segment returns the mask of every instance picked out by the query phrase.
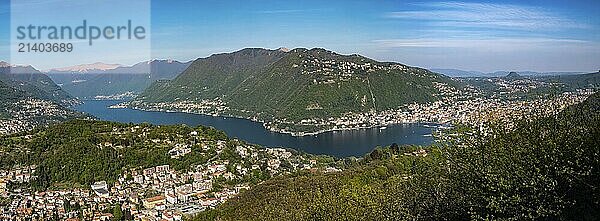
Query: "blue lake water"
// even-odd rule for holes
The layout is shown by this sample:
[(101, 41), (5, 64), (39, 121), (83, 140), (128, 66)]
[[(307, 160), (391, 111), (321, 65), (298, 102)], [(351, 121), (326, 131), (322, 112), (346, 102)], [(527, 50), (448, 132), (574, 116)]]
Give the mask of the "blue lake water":
[(388, 126), (384, 131), (378, 128), (327, 132), (312, 136), (295, 137), (288, 134), (275, 133), (267, 130), (259, 123), (244, 119), (221, 117), (184, 113), (154, 112), (129, 109), (113, 109), (107, 108), (122, 101), (95, 101), (89, 100), (73, 108), (79, 111), (90, 114), (102, 120), (130, 123), (139, 123), (146, 122), (158, 125), (183, 124), (191, 126), (203, 125), (213, 127), (226, 132), (228, 136), (240, 139), (252, 143), (268, 147), (287, 147), (313, 154), (325, 154), (339, 157), (356, 156), (363, 156), (377, 146), (386, 146), (392, 143), (426, 145), (433, 143), (433, 138), (427, 135), (432, 134), (432, 128), (417, 124), (405, 124)]

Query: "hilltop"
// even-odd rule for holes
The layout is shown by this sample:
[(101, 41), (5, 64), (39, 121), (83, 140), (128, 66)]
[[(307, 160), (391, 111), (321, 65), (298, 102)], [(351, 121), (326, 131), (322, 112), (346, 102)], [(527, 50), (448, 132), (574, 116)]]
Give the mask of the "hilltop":
[(519, 74), (520, 73), (515, 72), (508, 72), (510, 73), (503, 78), (512, 79), (518, 79), (523, 77)]
[(310, 123), (330, 119), (338, 119), (352, 113), (374, 113), (398, 108), (406, 104), (431, 102), (441, 99), (443, 92), (455, 90), (461, 86), (444, 75), (437, 74), (424, 69), (412, 67), (397, 63), (376, 61), (359, 55), (343, 55), (320, 48), (311, 49), (275, 50), (256, 48), (249, 48), (231, 53), (216, 54), (209, 57), (195, 60), (183, 73), (173, 80), (155, 82), (130, 104), (134, 108), (185, 111), (207, 114), (234, 116), (265, 122), (268, 128), (276, 131), (299, 132), (313, 132), (324, 129), (333, 129), (328, 125), (316, 125), (322, 123)]

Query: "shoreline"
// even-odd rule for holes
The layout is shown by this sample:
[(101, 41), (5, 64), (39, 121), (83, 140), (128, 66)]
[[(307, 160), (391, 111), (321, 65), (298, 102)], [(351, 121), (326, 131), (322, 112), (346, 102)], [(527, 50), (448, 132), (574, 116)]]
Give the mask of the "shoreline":
[(275, 130), (267, 126), (267, 122), (251, 117), (246, 117), (230, 115), (217, 114), (203, 113), (190, 111), (176, 110), (167, 110), (163, 109), (155, 108), (146, 109), (138, 107), (131, 107), (125, 104), (127, 101), (110, 106), (107, 108), (114, 109), (129, 109), (150, 112), (178, 113), (183, 113), (200, 115), (217, 117), (232, 118), (246, 120), (254, 122), (259, 123), (269, 132), (284, 134), (288, 134), (294, 137), (316, 136), (320, 134), (331, 132), (340, 132), (357, 130), (370, 129), (375, 129), (384, 130), (388, 128), (386, 127), (397, 125), (409, 125), (413, 124), (421, 125), (425, 127), (434, 129), (442, 126), (446, 124), (435, 122), (410, 122), (394, 123), (382, 125), (362, 126), (356, 127), (323, 129), (316, 131), (311, 132), (295, 131), (279, 130)]

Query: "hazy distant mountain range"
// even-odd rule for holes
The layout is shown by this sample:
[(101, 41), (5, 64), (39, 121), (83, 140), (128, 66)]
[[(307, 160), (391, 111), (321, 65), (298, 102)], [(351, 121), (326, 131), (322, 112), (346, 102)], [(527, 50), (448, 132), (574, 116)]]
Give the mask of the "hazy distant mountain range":
[(468, 71), (456, 69), (430, 69), (431, 71), (442, 74), (452, 77), (478, 77), (483, 76), (486, 74), (485, 73), (477, 71)]
[(548, 76), (567, 75), (571, 75), (582, 74), (585, 72), (546, 72), (524, 71), (499, 71), (488, 73), (477, 71), (469, 71), (457, 69), (437, 69), (433, 68), (435, 69), (430, 69), (431, 71), (442, 74), (452, 77), (500, 77), (508, 75), (511, 72), (515, 72), (522, 76)]
[(101, 73), (108, 70), (112, 70), (117, 68), (121, 66), (122, 65), (116, 64), (107, 64), (100, 62), (95, 62), (97, 63), (89, 64), (85, 64), (67, 67), (52, 69), (44, 72), (49, 73), (59, 74), (64, 73), (69, 74), (84, 73)]
[(132, 66), (126, 66), (97, 63), (86, 65), (81, 65), (59, 69), (53, 69), (47, 72), (48, 76), (72, 95), (81, 99), (93, 99), (104, 96), (102, 97), (126, 94), (134, 95), (141, 92), (153, 82), (157, 80), (167, 80), (172, 79), (185, 70), (192, 62), (187, 62), (183, 63), (178, 61), (170, 60), (151, 60), (153, 61), (141, 62)]

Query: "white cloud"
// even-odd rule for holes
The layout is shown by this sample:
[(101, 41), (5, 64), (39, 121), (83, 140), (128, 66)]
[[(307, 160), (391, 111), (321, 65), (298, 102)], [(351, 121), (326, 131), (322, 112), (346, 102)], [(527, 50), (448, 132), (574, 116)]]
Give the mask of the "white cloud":
[(588, 45), (592, 43), (590, 42), (580, 40), (570, 39), (535, 38), (499, 38), (477, 39), (456, 39), (434, 38), (417, 38), (415, 39), (389, 39), (375, 40), (379, 47), (386, 48), (415, 47), (450, 48), (496, 48), (500, 49), (505, 48), (522, 48), (548, 46), (553, 46), (569, 44), (570, 45)]
[(498, 70), (523, 70), (546, 71), (589, 71), (598, 69), (598, 63), (596, 58), (600, 56), (600, 43), (593, 41), (586, 41), (571, 39), (545, 38), (508, 38), (492, 37), (483, 39), (463, 39), (425, 38), (403, 39), (381, 39), (373, 42), (377, 50), (372, 53), (373, 57), (385, 60), (390, 60), (423, 67), (442, 67), (484, 71), (488, 72)]
[(553, 29), (576, 28), (585, 28), (586, 26), (564, 17), (541, 8), (504, 4), (478, 3), (452, 2), (436, 2), (432, 3), (424, 3), (416, 5), (427, 9), (421, 10), (390, 12), (387, 17), (402, 19), (413, 20), (419, 20), (427, 22), (431, 25), (447, 27), (464, 27), (487, 28), (514, 29), (522, 30), (533, 29)]
[(588, 31), (597, 27), (582, 21), (576, 21), (565, 15), (545, 8), (508, 4), (455, 2), (412, 3), (412, 8), (385, 14), (389, 18), (399, 20), (408, 25), (400, 36), (372, 41), (378, 57), (391, 60), (401, 61), (411, 64), (426, 67), (446, 67), (486, 71), (514, 69), (545, 71), (597, 70), (597, 58), (600, 54), (600, 42), (594, 39), (580, 39), (575, 35), (561, 33), (576, 31)]

